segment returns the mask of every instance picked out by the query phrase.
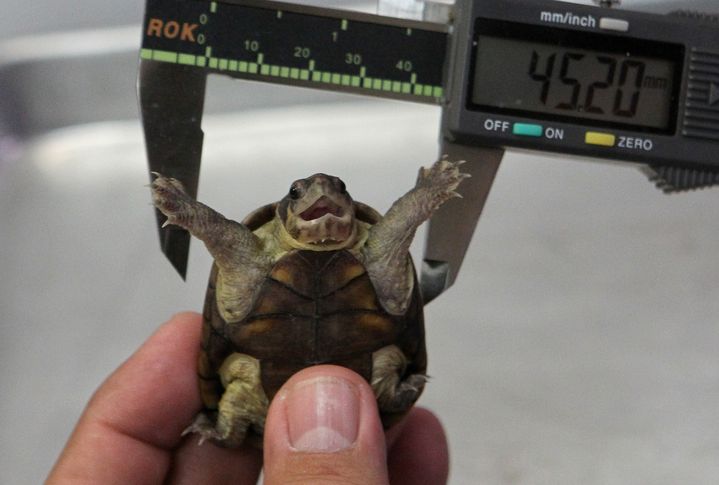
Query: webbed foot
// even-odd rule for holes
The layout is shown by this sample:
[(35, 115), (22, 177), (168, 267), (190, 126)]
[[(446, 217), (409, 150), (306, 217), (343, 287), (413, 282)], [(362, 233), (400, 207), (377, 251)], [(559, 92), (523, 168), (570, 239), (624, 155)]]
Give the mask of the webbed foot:
[(402, 413), (408, 410), (418, 399), (428, 378), (422, 374), (411, 374), (403, 379), (407, 363), (405, 355), (395, 344), (376, 351), (373, 355), (373, 363), (371, 385), (376, 395), (380, 411), (387, 413)]
[(225, 390), (218, 404), (217, 416), (214, 422), (204, 413), (200, 413), (192, 424), (182, 434), (195, 433), (200, 435), (199, 445), (208, 439), (221, 446), (234, 448), (244, 444), (248, 429), (252, 427), (256, 435), (262, 435), (269, 403), (260, 381), (260, 364), (258, 360), (248, 355), (239, 353), (234, 353), (227, 357), (219, 370), (220, 377)]
[(199, 435), (198, 445), (202, 445), (207, 440), (212, 440), (214, 441), (223, 439), (221, 435), (215, 427), (213, 422), (203, 413), (199, 413), (191, 425), (186, 428), (182, 433), (182, 436), (193, 433)]
[(168, 218), (162, 227), (172, 224), (177, 225), (182, 225), (182, 223), (192, 211), (192, 206), (196, 203), (186, 192), (181, 182), (176, 179), (164, 176), (156, 172), (152, 172), (156, 177), (151, 184), (152, 198), (154, 205)]
[(430, 168), (421, 167), (419, 171), (415, 187), (421, 192), (425, 203), (429, 205), (429, 212), (430, 214), (446, 201), (452, 198), (462, 196), (455, 191), (463, 180), (471, 175), (460, 172), (460, 167), (465, 161), (458, 161), (454, 162), (443, 157), (432, 165)]

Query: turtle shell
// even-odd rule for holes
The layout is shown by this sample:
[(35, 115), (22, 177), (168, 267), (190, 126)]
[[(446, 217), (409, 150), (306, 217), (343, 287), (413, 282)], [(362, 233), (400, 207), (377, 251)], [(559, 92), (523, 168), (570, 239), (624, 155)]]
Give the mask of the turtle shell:
[[(402, 316), (391, 315), (382, 308), (368, 274), (361, 263), (347, 250), (327, 251), (294, 250), (280, 258), (268, 274), (250, 312), (242, 321), (228, 324), (219, 313), (215, 292), (217, 267), (213, 266), (205, 299), (202, 348), (199, 360), (200, 389), (204, 405), (210, 412), (215, 409), (224, 391), (218, 375), (218, 370), (227, 356), (235, 352), (247, 354), (260, 360), (262, 386), (270, 400), (288, 378), (303, 368), (319, 364), (335, 364), (350, 368), (369, 381), (372, 373), (372, 353), (388, 345), (397, 345), (408, 359), (406, 374), (424, 373), (426, 368), (422, 303), (417, 284), (408, 311)], [(274, 217), (275, 203), (259, 208), (242, 222), (253, 231)], [(379, 219), (377, 212), (363, 204), (355, 202), (356, 217), (371, 224)], [(399, 417), (383, 413), (383, 422), (387, 427)]]

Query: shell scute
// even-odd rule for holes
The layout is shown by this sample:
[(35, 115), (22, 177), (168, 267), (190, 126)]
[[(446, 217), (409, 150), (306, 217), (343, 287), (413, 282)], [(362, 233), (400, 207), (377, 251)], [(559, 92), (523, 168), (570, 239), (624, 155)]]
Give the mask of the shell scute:
[(312, 333), (313, 321), (310, 317), (297, 316), (290, 314), (278, 314), (251, 318), (247, 321), (237, 324), (233, 324), (228, 336), (232, 342), (235, 351), (245, 353), (263, 361), (270, 360), (285, 362), (303, 362), (312, 350), (312, 341), (310, 337)]
[(323, 314), (328, 314), (346, 311), (351, 308), (354, 311), (381, 311), (381, 307), (374, 291), (368, 291), (368, 285), (372, 286), (366, 271), (347, 283), (328, 294), (318, 302), (318, 313)]
[[(266, 361), (262, 361), (261, 370), (261, 377), (264, 389), (269, 399), (272, 399), (276, 393), (288, 378), (290, 376), (307, 367), (307, 363), (295, 362), (289, 363), (270, 359)], [(349, 368), (356, 372), (368, 380), (371, 378), (372, 362), (372, 358), (371, 354), (361, 354), (333, 362), (335, 364)]]
[(361, 312), (336, 313), (323, 316), (318, 323), (318, 337), (316, 343), (316, 350), (317, 360), (321, 362), (327, 362), (361, 354), (370, 354), (374, 351), (396, 340), (399, 325), (390, 318), (375, 312)]
[(300, 294), (298, 290), (284, 282), (275, 279), (271, 273), (271, 277), (266, 279), (251, 312), (254, 318), (258, 316), (287, 313), (300, 316), (312, 316), (315, 312), (315, 304), (311, 297)]

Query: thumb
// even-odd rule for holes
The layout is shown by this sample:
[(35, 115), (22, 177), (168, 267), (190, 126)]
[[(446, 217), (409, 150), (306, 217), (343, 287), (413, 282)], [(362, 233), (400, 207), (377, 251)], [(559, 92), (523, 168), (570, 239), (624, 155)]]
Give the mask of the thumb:
[(361, 376), (346, 368), (326, 365), (304, 369), (287, 381), (274, 398), (269, 410), (264, 435), (264, 472), (266, 485), (323, 483), (342, 484), (387, 485), (388, 481), (385, 438), (377, 409), (374, 393), (368, 384)]

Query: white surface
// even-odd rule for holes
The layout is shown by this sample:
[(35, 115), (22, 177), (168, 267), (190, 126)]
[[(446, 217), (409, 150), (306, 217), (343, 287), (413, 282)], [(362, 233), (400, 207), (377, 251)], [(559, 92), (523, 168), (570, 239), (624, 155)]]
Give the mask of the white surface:
[[(426, 309), (431, 380), (421, 402), (439, 414), (448, 428), (452, 457), (452, 484), (715, 484), (719, 478), (719, 254), (719, 189), (666, 197), (630, 167), (512, 154), (504, 161), (456, 286)], [(0, 374), (0, 430), (0, 484), (38, 483), (47, 473), (93, 389), (174, 311), (201, 308), (210, 260), (201, 244), (193, 243), (187, 284), (182, 282), (160, 252), (148, 193), (144, 151), (139, 124), (120, 123), (72, 128), (37, 140), (18, 163), (0, 168)], [(438, 117), (437, 108), (387, 102), (369, 102), (319, 108), (299, 108), (208, 119), (199, 198), (231, 218), (240, 218), (257, 205), (281, 197), (292, 180), (321, 170), (342, 176), (354, 197), (383, 210), (413, 183), (417, 167), (435, 158)]]

